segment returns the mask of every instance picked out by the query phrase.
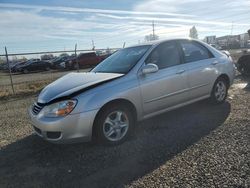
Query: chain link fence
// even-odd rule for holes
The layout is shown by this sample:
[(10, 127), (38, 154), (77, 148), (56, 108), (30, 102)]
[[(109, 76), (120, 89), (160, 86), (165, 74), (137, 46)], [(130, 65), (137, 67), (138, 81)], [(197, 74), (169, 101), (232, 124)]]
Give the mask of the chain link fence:
[(75, 50), (61, 51), (56, 51), (40, 52), (28, 53), (8, 54), (7, 47), (5, 50), (6, 53), (0, 55), (1, 60), (0, 65), (0, 98), (7, 98), (11, 96), (23, 96), (37, 93), (48, 84), (52, 82), (62, 76), (71, 72), (84, 72), (88, 71), (110, 55), (118, 49), (116, 48), (106, 49), (84, 50), (77, 50), (75, 46)]

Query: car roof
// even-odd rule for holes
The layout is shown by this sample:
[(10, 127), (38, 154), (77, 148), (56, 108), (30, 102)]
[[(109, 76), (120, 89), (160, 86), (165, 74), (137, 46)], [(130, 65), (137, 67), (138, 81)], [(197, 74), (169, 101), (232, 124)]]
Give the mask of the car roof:
[(190, 38), (188, 37), (184, 37), (180, 38), (181, 37), (177, 38), (169, 38), (160, 40), (156, 40), (148, 42), (142, 43), (135, 45), (130, 46), (127, 48), (131, 47), (135, 47), (142, 46), (151, 45), (151, 46), (160, 44), (161, 43), (174, 40), (191, 40), (198, 41), (200, 40)]

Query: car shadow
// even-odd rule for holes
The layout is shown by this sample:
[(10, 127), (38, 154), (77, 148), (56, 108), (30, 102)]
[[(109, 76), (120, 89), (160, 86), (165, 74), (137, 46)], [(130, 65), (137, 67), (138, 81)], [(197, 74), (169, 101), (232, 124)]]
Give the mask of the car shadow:
[(137, 124), (134, 135), (127, 141), (121, 145), (110, 147), (99, 145), (92, 143), (84, 143), (69, 145), (56, 145), (48, 143), (33, 135), (28, 136), (16, 142), (9, 144), (0, 150), (0, 187), (92, 187), (123, 187), (158, 168), (172, 158), (186, 149), (198, 142), (212, 131), (216, 129), (223, 124), (229, 115), (231, 110), (231, 106), (229, 102), (219, 105), (210, 105), (205, 100), (173, 111), (172, 111), (141, 122)]

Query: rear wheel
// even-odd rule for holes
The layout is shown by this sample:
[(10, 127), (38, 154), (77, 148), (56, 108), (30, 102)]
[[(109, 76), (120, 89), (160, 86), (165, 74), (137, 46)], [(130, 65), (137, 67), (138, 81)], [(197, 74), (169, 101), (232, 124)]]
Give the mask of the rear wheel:
[(218, 78), (215, 83), (213, 87), (213, 89), (211, 93), (211, 97), (210, 97), (212, 102), (215, 104), (220, 104), (224, 102), (226, 100), (228, 92), (228, 86), (227, 81), (223, 78)]
[(79, 66), (76, 62), (73, 66), (73, 70), (74, 69), (78, 70), (79, 68)]
[(127, 106), (123, 105), (110, 105), (103, 109), (97, 117), (94, 127), (95, 128), (94, 133), (95, 133), (95, 137), (99, 143), (103, 143), (111, 145), (114, 145), (119, 144), (123, 142), (127, 139), (131, 132), (134, 126), (134, 118), (131, 112)]
[(23, 71), (24, 74), (27, 74), (28, 72), (27, 68), (26, 70), (25, 68)]

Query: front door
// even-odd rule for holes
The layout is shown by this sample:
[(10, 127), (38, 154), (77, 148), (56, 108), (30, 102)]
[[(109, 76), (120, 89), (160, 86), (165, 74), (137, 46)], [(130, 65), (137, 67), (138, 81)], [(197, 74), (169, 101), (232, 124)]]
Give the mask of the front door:
[(142, 102), (145, 115), (159, 111), (169, 107), (174, 106), (185, 101), (186, 96), (188, 96), (187, 92), (188, 88), (186, 74), (186, 65), (181, 63), (180, 53), (175, 41), (171, 41), (160, 44), (156, 47), (151, 53), (146, 60), (144, 64), (152, 63), (158, 65), (159, 71), (155, 73), (146, 74), (139, 74), (139, 80), (142, 98)]

